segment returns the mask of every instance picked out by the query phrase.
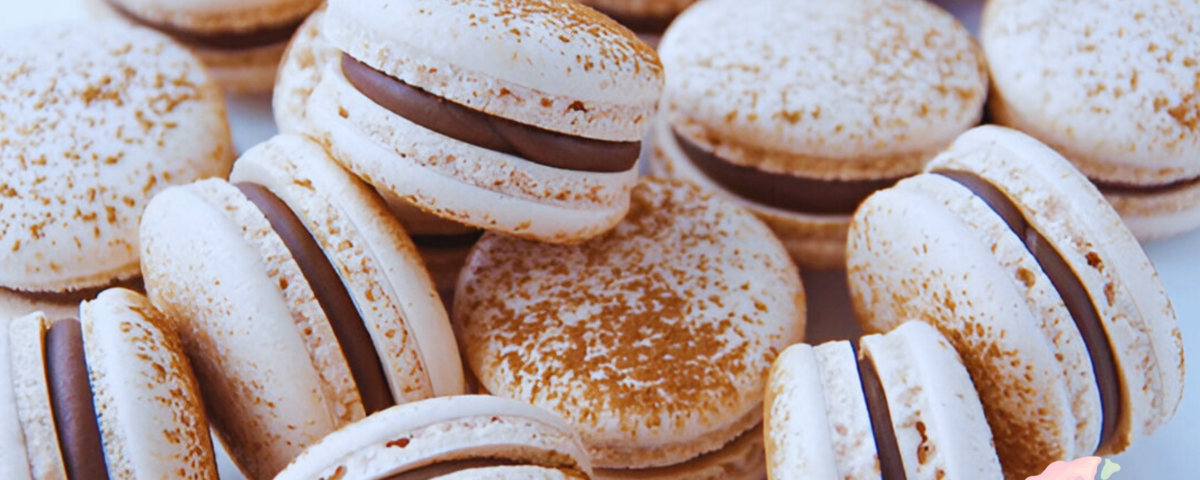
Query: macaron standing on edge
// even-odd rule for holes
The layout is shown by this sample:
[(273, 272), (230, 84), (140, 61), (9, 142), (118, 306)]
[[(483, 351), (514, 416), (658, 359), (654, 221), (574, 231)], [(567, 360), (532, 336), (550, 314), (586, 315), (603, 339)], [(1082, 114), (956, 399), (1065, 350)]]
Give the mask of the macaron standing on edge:
[[(298, 69), (286, 65), (279, 80), (280, 125), (314, 137), (329, 149), (334, 159), (390, 197), (423, 212), (460, 224), (553, 243), (572, 243), (594, 237), (612, 228), (627, 213), (630, 190), (636, 182), (640, 141), (650, 125), (662, 87), (662, 68), (653, 50), (615, 22), (578, 3), (562, 0), (527, 0), (439, 2), (424, 0), (333, 0), (320, 21), (291, 50), (301, 61)], [(321, 52), (322, 44), (338, 51), (313, 55), (308, 63), (304, 52)]]
[(165, 33), (194, 51), (203, 61), (225, 90), (234, 93), (269, 93), (273, 87), (277, 68), (289, 40), (311, 12), (322, 4), (321, 0), (86, 0), (92, 10)]
[(763, 389), (770, 363), (780, 351), (803, 338), (805, 319), (804, 291), (796, 268), (777, 239), (760, 220), (733, 204), (684, 182), (646, 178), (634, 189), (630, 215), (612, 231), (588, 242), (570, 246), (543, 244), (489, 232), (476, 246), (460, 279), (453, 313), (467, 360), (484, 392), (540, 406), (563, 416), (583, 436), (599, 478), (726, 478), (729, 473), (701, 457), (727, 447), (746, 451), (742, 457), (719, 456), (729, 466), (758, 465), (742, 478), (762, 478), (762, 451), (735, 441), (747, 434), (762, 438), (755, 429), (762, 420)]
[(29, 292), (58, 293), (102, 288), (138, 276), (137, 224), (149, 197), (170, 185), (228, 173), (234, 156), (223, 96), (194, 56), (158, 33), (117, 23), (89, 24), (60, 24), (0, 34), (0, 89), (11, 93), (0, 96), (0, 245), (0, 288)]
[(874, 195), (856, 213), (849, 242), (849, 278), (855, 310), (866, 332), (883, 332), (895, 327), (896, 318), (915, 318), (936, 325), (956, 346), (978, 389), (1008, 478), (1021, 479), (1037, 474), (1053, 461), (1120, 453), (1138, 437), (1151, 434), (1173, 416), (1181, 400), (1184, 374), (1183, 346), (1174, 311), (1155, 270), (1138, 243), (1097, 189), (1059, 154), (1029, 136), (1002, 127), (986, 126), (969, 131), (927, 166), (927, 172)]
[(519, 402), (488, 396), (457, 396), (430, 399), (394, 407), (377, 413), (332, 434), (309, 448), (277, 476), (276, 480), (310, 480), (320, 478), (340, 478), (360, 480), (408, 479), (553, 479), (590, 480), (592, 472), (588, 454), (577, 433), (558, 417), (544, 410)]
[(921, 167), (961, 133), (979, 122), (987, 92), (987, 75), (982, 53), (970, 34), (950, 14), (923, 0), (857, 0), (834, 2), (815, 0), (769, 0), (746, 3), (738, 0), (705, 0), (688, 9), (672, 25), (659, 48), (667, 78), (660, 118), (654, 130), (652, 168), (659, 173), (692, 181), (737, 201), (760, 216), (775, 230), (801, 267), (836, 269), (843, 268), (846, 233), (854, 209), (871, 193), (921, 171)]
[(952, 346), (932, 327), (922, 322), (908, 322), (885, 335), (863, 336), (858, 347), (844, 340), (816, 346), (796, 345), (783, 352), (772, 367), (767, 389), (764, 420), (769, 475), (772, 480), (792, 480), (816, 478), (953, 479), (1000, 479), (1004, 477), (992, 441), (992, 435), (971, 379)]
[(230, 182), (209, 180), (167, 190), (151, 202), (142, 224), (143, 268), (151, 301), (175, 320), (205, 391), (216, 432), (236, 462), (251, 479), (270, 479), (306, 446), (350, 422), (390, 406), (424, 398), (463, 393), (461, 360), (447, 315), (412, 243), (375, 192), (330, 160), (321, 146), (304, 137), (281, 135), (247, 152), (236, 164)]
[(207, 422), (197, 383), (179, 341), (159, 315), (140, 294), (124, 289), (111, 289), (82, 304), (77, 317), (52, 321), (39, 311), (16, 319), (0, 318), (0, 413), (0, 471), (13, 480), (68, 478), (106, 479), (135, 478), (177, 478), (217, 480), (217, 474)]
[(1200, 79), (1200, 40), (1194, 31), (1200, 3), (1163, 0), (1126, 1), (993, 0), (985, 8), (981, 33), (994, 84), (990, 110), (996, 122), (1032, 135), (1064, 155), (1097, 185), (1139, 239), (1150, 240), (1177, 235), (1200, 227)]

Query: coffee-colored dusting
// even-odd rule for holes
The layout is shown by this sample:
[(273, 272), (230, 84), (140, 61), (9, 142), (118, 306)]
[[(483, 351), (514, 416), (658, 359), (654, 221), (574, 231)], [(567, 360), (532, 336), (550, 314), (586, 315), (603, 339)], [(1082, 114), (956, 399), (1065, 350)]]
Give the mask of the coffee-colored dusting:
[(50, 401), (60, 448), (68, 480), (108, 480), (109, 476), (98, 419), (93, 400), (93, 394), (84, 350), (82, 326), (78, 320), (69, 319), (57, 322), (48, 329), (45, 338), (45, 364)]
[(316, 240), (287, 204), (261, 185), (240, 182), (237, 187), (264, 215), (290, 252), (313, 291), (333, 330), (359, 391), (365, 413), (369, 415), (395, 405), (387, 379), (373, 342), (361, 316), (347, 288)]
[(852, 349), (858, 357), (857, 363), (858, 371), (873, 432), (877, 452), (878, 464), (882, 480), (906, 480), (907, 477), (895, 432), (886, 395), (873, 360), (867, 352), (862, 352), (851, 342)]
[(267, 26), (252, 31), (199, 32), (175, 26), (168, 23), (151, 21), (135, 14), (113, 0), (104, 0), (108, 5), (124, 17), (140, 25), (162, 32), (183, 44), (199, 47), (221, 50), (248, 50), (287, 42), (305, 20), (304, 16), (286, 20), (283, 24)]
[(1032, 226), (1017, 206), (1005, 193), (985, 179), (973, 173), (958, 171), (937, 171), (936, 173), (959, 183), (985, 202), (989, 207), (999, 215), (1034, 257), (1061, 297), (1080, 333), (1088, 350), (1100, 395), (1102, 418), (1100, 445), (1101, 450), (1115, 435), (1123, 406), (1121, 402), (1120, 381), (1116, 361), (1106, 331), (1091, 295), (1081, 280), (1055, 247)]
[(832, 215), (850, 215), (856, 210), (859, 204), (876, 191), (890, 187), (900, 180), (896, 178), (876, 180), (848, 181), (814, 179), (785, 174), (770, 173), (757, 168), (733, 164), (676, 132), (674, 138), (689, 160), (711, 180), (737, 195), (762, 204), (793, 212)]
[(453, 102), (421, 90), (358, 61), (347, 54), (343, 54), (342, 69), (349, 83), (370, 100), (397, 115), (417, 125), (454, 139), (486, 149), (519, 157), (545, 166), (576, 171), (607, 173), (626, 172), (635, 166), (641, 151), (641, 142), (615, 142), (578, 137), (542, 129), (485, 113)]

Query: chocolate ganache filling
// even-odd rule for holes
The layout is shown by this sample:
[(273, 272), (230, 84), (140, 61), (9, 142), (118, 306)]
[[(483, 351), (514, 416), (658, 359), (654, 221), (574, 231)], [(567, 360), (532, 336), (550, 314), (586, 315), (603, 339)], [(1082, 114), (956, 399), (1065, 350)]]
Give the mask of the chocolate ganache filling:
[(485, 232), (481, 230), (462, 234), (444, 235), (431, 234), (425, 235), (412, 235), (411, 239), (416, 246), (420, 248), (435, 249), (449, 249), (466, 248), (475, 245)]
[(583, 138), (542, 129), (485, 113), (447, 100), (410, 85), (360, 62), (347, 54), (343, 54), (342, 61), (343, 72), (352, 86), (373, 102), (410, 122), (445, 136), (486, 149), (515, 156), (549, 167), (583, 172), (612, 173), (629, 171), (636, 165), (641, 149), (640, 142), (615, 142)]
[(1120, 381), (1115, 360), (1107, 334), (1092, 298), (1082, 281), (1054, 246), (1031, 225), (1014, 202), (1003, 192), (993, 184), (973, 173), (958, 171), (936, 171), (935, 173), (959, 183), (985, 202), (994, 211), (999, 215), (1035, 258), (1061, 297), (1086, 345), (1095, 374), (1103, 415), (1100, 442), (1101, 447), (1107, 445), (1116, 432), (1121, 412)]
[(890, 187), (898, 182), (899, 178), (875, 180), (851, 181), (826, 180), (771, 173), (752, 167), (733, 164), (676, 132), (673, 132), (678, 145), (691, 162), (708, 178), (738, 196), (769, 206), (793, 212), (827, 215), (852, 215), (861, 202), (878, 190)]
[(60, 449), (68, 480), (105, 480), (109, 478), (99, 424), (85, 356), (81, 323), (74, 319), (58, 321), (50, 327), (45, 335), (45, 364), (50, 402)]
[(625, 14), (602, 8), (592, 7), (597, 11), (607, 16), (637, 34), (646, 35), (659, 35), (665, 32), (670, 25), (679, 14), (659, 15), (647, 15)]
[(873, 360), (867, 355), (860, 355), (853, 342), (851, 342), (852, 349), (857, 357), (857, 367), (874, 436), (882, 480), (906, 480), (906, 472), (904, 468), (903, 460), (893, 425), (889, 407), (884, 389)]
[(267, 189), (257, 184), (239, 183), (237, 187), (264, 215), (290, 252), (315, 295), (330, 324), (347, 362), (360, 394), (366, 415), (383, 410), (395, 404), (381, 363), (372, 340), (348, 290), (316, 240), (292, 210), (280, 199)]
[(1136, 185), (1132, 184), (1091, 179), (1098, 189), (1105, 194), (1128, 195), (1138, 196), (1139, 195), (1156, 195), (1170, 193), (1174, 191), (1190, 188), (1200, 184), (1200, 177), (1181, 180), (1165, 184), (1155, 185)]
[(285, 23), (247, 31), (201, 32), (179, 27), (170, 23), (153, 21), (137, 15), (125, 7), (117, 0), (104, 0), (109, 6), (128, 19), (138, 24), (161, 32), (184, 44), (204, 48), (222, 50), (248, 50), (287, 42), (305, 21), (305, 16), (289, 20)]

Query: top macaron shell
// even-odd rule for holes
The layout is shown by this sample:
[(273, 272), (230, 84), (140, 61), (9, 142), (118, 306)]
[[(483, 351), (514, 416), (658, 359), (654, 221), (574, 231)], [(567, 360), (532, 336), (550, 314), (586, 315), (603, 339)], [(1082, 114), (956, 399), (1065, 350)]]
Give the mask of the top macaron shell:
[(222, 94), (199, 63), (189, 52), (150, 30), (100, 22), (95, 24), (54, 26), (7, 35), (0, 44), (0, 89), (11, 94), (0, 97), (0, 194), (4, 207), (0, 222), (0, 286), (23, 290), (62, 291), (101, 286), (138, 275), (137, 223), (148, 198), (170, 184), (227, 174), (234, 155)]
[(735, 206), (684, 183), (645, 179), (634, 189), (632, 213), (610, 233), (578, 246), (554, 246), (489, 233), (476, 246), (459, 281), (453, 315), (461, 331), (466, 357), (484, 389), (495, 395), (527, 401), (559, 413), (581, 432), (599, 468), (646, 468), (677, 464), (717, 449), (758, 423), (761, 416), (762, 389), (770, 362), (778, 351), (802, 338), (805, 317), (804, 296), (797, 271), (778, 241), (759, 220)]
[(327, 5), (324, 5), (309, 16), (296, 32), (289, 44), (278, 69), (272, 102), (274, 117), (281, 134), (301, 134), (312, 129), (307, 122), (307, 104), (310, 96), (320, 82), (323, 73), (330, 68), (336, 68), (342, 53), (321, 34)]
[(922, 0), (856, 0), (831, 3), (817, 0), (771, 0), (746, 3), (738, 0), (706, 0), (687, 10), (669, 29), (659, 49), (668, 76), (663, 106), (671, 127), (680, 134), (732, 163), (771, 172), (830, 180), (894, 178), (918, 172), (924, 163), (980, 119), (987, 90), (987, 75), (981, 52), (965, 28), (948, 13)]
[(1162, 185), (1200, 176), (1200, 99), (1197, 94), (1200, 71), (1200, 41), (1194, 31), (1193, 20), (1200, 16), (1200, 4), (1191, 1), (1151, 0), (1132, 2), (1120, 0), (995, 0), (988, 2), (982, 24), (981, 35), (990, 65), (996, 96), (991, 105), (996, 122), (1028, 132), (1070, 158), (1087, 176), (1117, 184)]

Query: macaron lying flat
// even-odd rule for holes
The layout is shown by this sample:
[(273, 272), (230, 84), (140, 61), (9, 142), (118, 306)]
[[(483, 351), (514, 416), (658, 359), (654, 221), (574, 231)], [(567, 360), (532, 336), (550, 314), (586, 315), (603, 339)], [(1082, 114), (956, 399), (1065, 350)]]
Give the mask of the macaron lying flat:
[(831, 342), (820, 346), (796, 345), (783, 352), (772, 366), (768, 387), (764, 422), (770, 479), (779, 480), (820, 478), (947, 479), (1002, 479), (1003, 475), (986, 419), (969, 375), (950, 343), (928, 324), (909, 321), (886, 335), (865, 335), (857, 349), (848, 341)]
[(849, 278), (855, 310), (867, 332), (883, 332), (895, 327), (894, 318), (919, 318), (937, 326), (957, 348), (978, 387), (1008, 479), (1035, 475), (1053, 461), (1123, 452), (1135, 438), (1152, 433), (1172, 417), (1183, 393), (1183, 347), (1174, 312), (1156, 272), (1133, 236), (1094, 186), (1057, 153), (1032, 138), (1012, 130), (992, 126), (973, 129), (928, 165), (927, 172), (871, 197), (856, 214), (849, 241)]
[[(729, 202), (684, 183), (645, 178), (634, 190), (630, 215), (609, 234), (575, 246), (543, 244), (489, 233), (476, 245), (461, 276), (453, 313), (470, 367), (485, 392), (537, 405), (559, 414), (579, 430), (597, 468), (605, 478), (636, 478), (653, 468), (689, 468), (689, 461), (725, 447), (761, 423), (762, 388), (772, 359), (783, 348), (802, 339), (805, 322), (804, 295), (798, 272), (777, 240), (757, 218)], [(762, 452), (750, 450), (751, 457), (727, 458), (730, 463), (745, 464)]]
[(816, 0), (706, 0), (685, 11), (666, 34), (659, 49), (667, 76), (661, 120), (654, 130), (653, 167), (657, 172), (693, 182), (732, 199), (759, 215), (775, 230), (801, 267), (839, 269), (844, 266), (845, 239), (850, 217), (859, 203), (873, 192), (919, 172), (924, 163), (980, 119), (987, 91), (987, 77), (982, 54), (968, 31), (948, 13), (923, 0), (859, 0), (835, 2)]
[(228, 173), (234, 154), (222, 95), (196, 58), (163, 35), (113, 22), (84, 25), (50, 25), (34, 30), (10, 32), (0, 36), (0, 92), (0, 138), (0, 252), (0, 288), (42, 292), (61, 292), (103, 287), (138, 275), (137, 225), (144, 206), (153, 195), (170, 185)]
[(0, 424), (0, 471), (13, 480), (173, 478), (217, 480), (217, 471), (198, 386), (179, 341), (143, 296), (127, 290), (112, 288), (80, 307), (77, 319), (50, 320), (41, 312), (0, 322)]
[(265, 93), (271, 91), (279, 61), (290, 39), (308, 15), (321, 4), (321, 0), (89, 0), (98, 11), (106, 11), (134, 23), (163, 32), (194, 51), (204, 62), (225, 89), (232, 92), (249, 93)]
[(630, 190), (636, 182), (640, 141), (654, 115), (663, 79), (656, 53), (627, 30), (589, 8), (564, 0), (541, 0), (437, 2), (426, 0), (333, 0), (321, 20), (310, 26), (292, 47), (284, 66), (298, 62), (302, 68), (286, 67), (280, 77), (279, 123), (318, 139), (341, 164), (383, 192), (422, 211), (467, 226), (556, 243), (577, 242), (599, 235), (617, 223), (628, 210)]
[(490, 396), (458, 396), (431, 399), (390, 408), (343, 428), (310, 447), (278, 476), (276, 480), (308, 480), (320, 478), (336, 478), (344, 480), (410, 480), (436, 478), (475, 479), (591, 479), (592, 470), (587, 452), (576, 433), (560, 418), (544, 410), (522, 403)]
[(995, 122), (1026, 132), (1060, 152), (1096, 183), (1140, 240), (1168, 237), (1200, 227), (1200, 98), (1197, 93), (1200, 70), (1200, 42), (1194, 32), (1195, 19), (1200, 16), (1199, 3), (1164, 0), (1127, 1), (998, 0), (987, 2), (981, 32), (996, 91), (990, 105)]
[(306, 446), (342, 426), (390, 406), (429, 397), (462, 393), (464, 385), (460, 358), (447, 315), (411, 241), (374, 192), (330, 160), (320, 146), (299, 136), (278, 136), (246, 153), (235, 166), (230, 182), (210, 180), (167, 190), (153, 200), (141, 227), (146, 287), (154, 304), (175, 319), (203, 384), (217, 433), (250, 478), (270, 479)]

